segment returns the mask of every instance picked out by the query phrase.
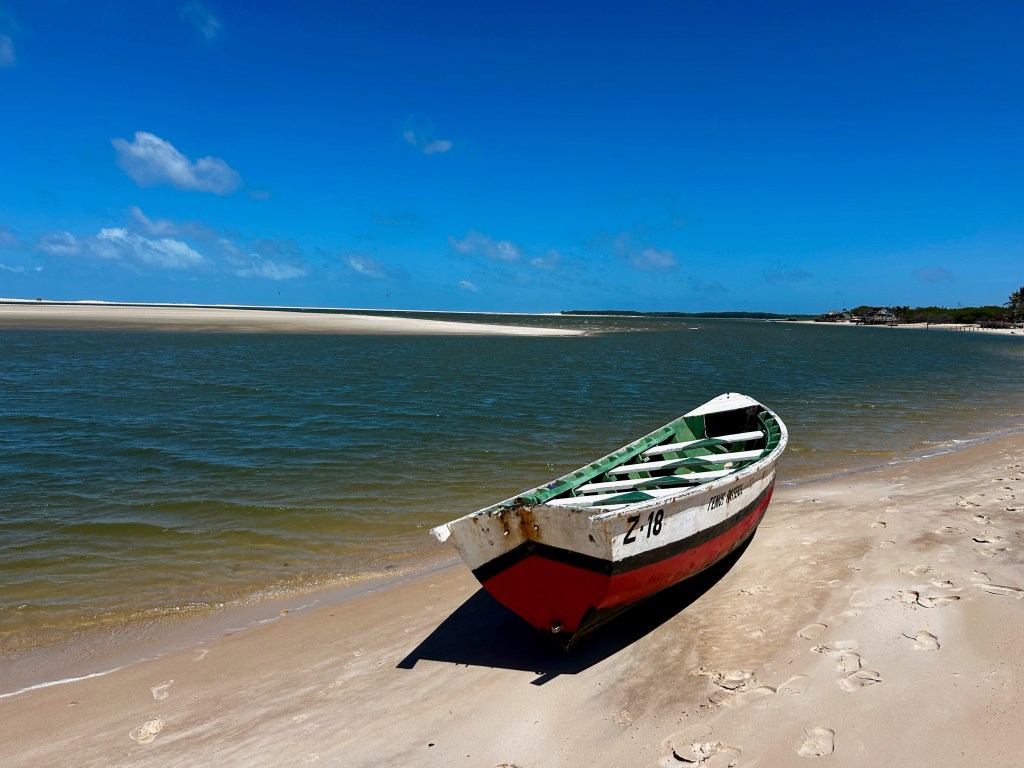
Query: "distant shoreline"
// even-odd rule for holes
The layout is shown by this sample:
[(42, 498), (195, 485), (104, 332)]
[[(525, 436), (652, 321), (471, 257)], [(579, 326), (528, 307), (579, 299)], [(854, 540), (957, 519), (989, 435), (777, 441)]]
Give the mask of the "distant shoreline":
[(637, 313), (616, 312), (609, 314), (579, 311), (556, 313), (509, 313), (282, 306), (223, 305), (38, 300), (1, 298), (0, 303), (0, 329), (48, 329), (187, 331), (271, 333), (316, 333), (350, 335), (491, 335), (518, 336), (587, 336), (588, 330), (412, 317), (416, 314), (555, 318), (614, 317), (663, 318), (686, 320), (711, 319), (732, 319), (822, 326), (891, 328), (967, 332), (1024, 337), (1024, 329), (984, 328), (977, 324), (933, 323), (864, 324), (846, 321), (818, 322), (808, 316), (774, 315), (767, 313)]
[(830, 326), (847, 327), (859, 327), (893, 329), (929, 330), (963, 332), (976, 332), (995, 335), (1015, 335), (1024, 339), (1024, 329), (996, 328), (984, 328), (976, 324), (948, 323), (941, 324), (935, 323), (897, 323), (892, 325), (882, 324), (865, 324), (846, 321), (826, 322), (819, 322), (812, 320), (780, 320), (771, 322), (789, 322), (826, 327)]
[(253, 307), (243, 306), (105, 303), (101, 302), (57, 302), (2, 299), (0, 303), (0, 329), (64, 329), (238, 332), (265, 333), (314, 333), (352, 335), (489, 335), (516, 336), (585, 336), (585, 331), (545, 327), (510, 325), (363, 314), (358, 310), (336, 310), (321, 308)]

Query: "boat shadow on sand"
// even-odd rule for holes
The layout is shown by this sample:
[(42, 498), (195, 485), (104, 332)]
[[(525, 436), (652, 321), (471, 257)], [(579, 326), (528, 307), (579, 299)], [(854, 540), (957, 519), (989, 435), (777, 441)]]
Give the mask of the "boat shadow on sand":
[(539, 675), (531, 684), (542, 685), (563, 674), (576, 674), (604, 660), (641, 639), (674, 617), (706, 593), (725, 576), (746, 549), (748, 542), (715, 565), (687, 580), (645, 600), (589, 634), (568, 651), (563, 650), (501, 605), (481, 588), (457, 609), (396, 666), (400, 669), (413, 669), (418, 661), (427, 660), (470, 666), (480, 666), (527, 671)]

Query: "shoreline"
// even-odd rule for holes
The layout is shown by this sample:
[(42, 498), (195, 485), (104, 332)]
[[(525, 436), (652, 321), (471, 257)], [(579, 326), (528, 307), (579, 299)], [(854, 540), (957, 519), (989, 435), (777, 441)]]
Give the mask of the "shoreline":
[(950, 323), (939, 324), (935, 323), (898, 323), (893, 325), (883, 324), (865, 324), (846, 321), (826, 322), (820, 322), (813, 320), (776, 320), (770, 322), (781, 322), (820, 326), (882, 328), (917, 330), (929, 330), (980, 333), (990, 335), (1003, 335), (1024, 337), (1024, 329), (996, 328), (984, 328), (974, 324)]
[[(421, 551), (393, 563), (386, 570), (356, 571), (341, 575), (319, 586), (296, 587), (271, 597), (260, 597), (263, 591), (203, 612), (171, 614), (144, 621), (73, 630), (75, 639), (57, 639), (0, 654), (0, 700), (34, 689), (107, 674), (113, 670), (161, 657), (194, 644), (207, 642), (228, 631), (243, 631), (279, 618), (320, 606), (340, 603), (371, 590), (375, 591), (428, 576), (443, 569), (462, 565), (462, 561), (451, 548), (439, 545), (429, 536), (429, 541)], [(775, 495), (783, 491), (797, 492), (826, 483), (855, 479), (869, 474), (912, 466), (939, 456), (956, 454), (974, 447), (1024, 435), (1023, 428), (1002, 430), (969, 440), (924, 448), (911, 455), (893, 458), (883, 463), (812, 477), (778, 480)], [(39, 669), (66, 676), (60, 679), (39, 677)]]
[[(718, 580), (639, 605), (569, 654), (548, 646), (540, 635), (493, 603), (460, 562), (296, 610), (91, 678), (30, 690), (0, 700), (0, 740), (7, 745), (12, 766), (47, 764), (270, 765), (315, 763), (368, 766), (394, 760), (426, 765), (572, 766), (599, 760), (614, 765), (666, 765), (698, 743), (726, 763), (789, 766), (797, 756), (831, 755), (829, 765), (860, 766), (866, 761), (936, 764), (956, 753), (992, 765), (1013, 765), (1023, 699), (1018, 685), (1024, 663), (1012, 650), (1024, 639), (1021, 521), (1024, 517), (1024, 433), (1014, 433), (911, 462), (780, 488), (748, 549)], [(932, 706), (939, 699), (957, 702), (948, 712)], [(984, 719), (984, 730), (961, 727)]]
[(314, 333), (348, 335), (464, 335), (539, 336), (585, 336), (585, 331), (544, 327), (493, 324), (360, 314), (355, 311), (304, 310), (297, 308), (248, 308), (221, 306), (98, 303), (94, 302), (40, 302), (1, 300), (0, 305), (0, 329), (46, 329), (178, 331), (275, 333)]

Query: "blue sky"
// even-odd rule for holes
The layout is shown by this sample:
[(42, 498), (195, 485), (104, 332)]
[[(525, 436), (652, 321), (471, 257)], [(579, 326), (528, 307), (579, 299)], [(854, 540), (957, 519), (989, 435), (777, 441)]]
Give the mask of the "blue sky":
[(1024, 281), (1024, 7), (1014, 2), (782, 3), (530, 3), (261, 2), (0, 0), (0, 297), (525, 312), (591, 309), (817, 312), (863, 304), (955, 305), (1000, 304)]

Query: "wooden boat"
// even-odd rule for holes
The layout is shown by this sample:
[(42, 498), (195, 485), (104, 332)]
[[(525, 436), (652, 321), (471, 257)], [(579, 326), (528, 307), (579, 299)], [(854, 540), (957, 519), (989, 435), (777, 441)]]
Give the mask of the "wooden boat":
[(631, 605), (708, 568), (741, 546), (752, 534), (765, 513), (773, 491), (777, 465), (788, 439), (786, 426), (772, 411), (746, 395), (730, 393), (721, 395), (643, 437), (567, 475), (430, 530), (440, 542), (451, 538), (467, 566), (495, 599), (567, 648), (586, 632)]

